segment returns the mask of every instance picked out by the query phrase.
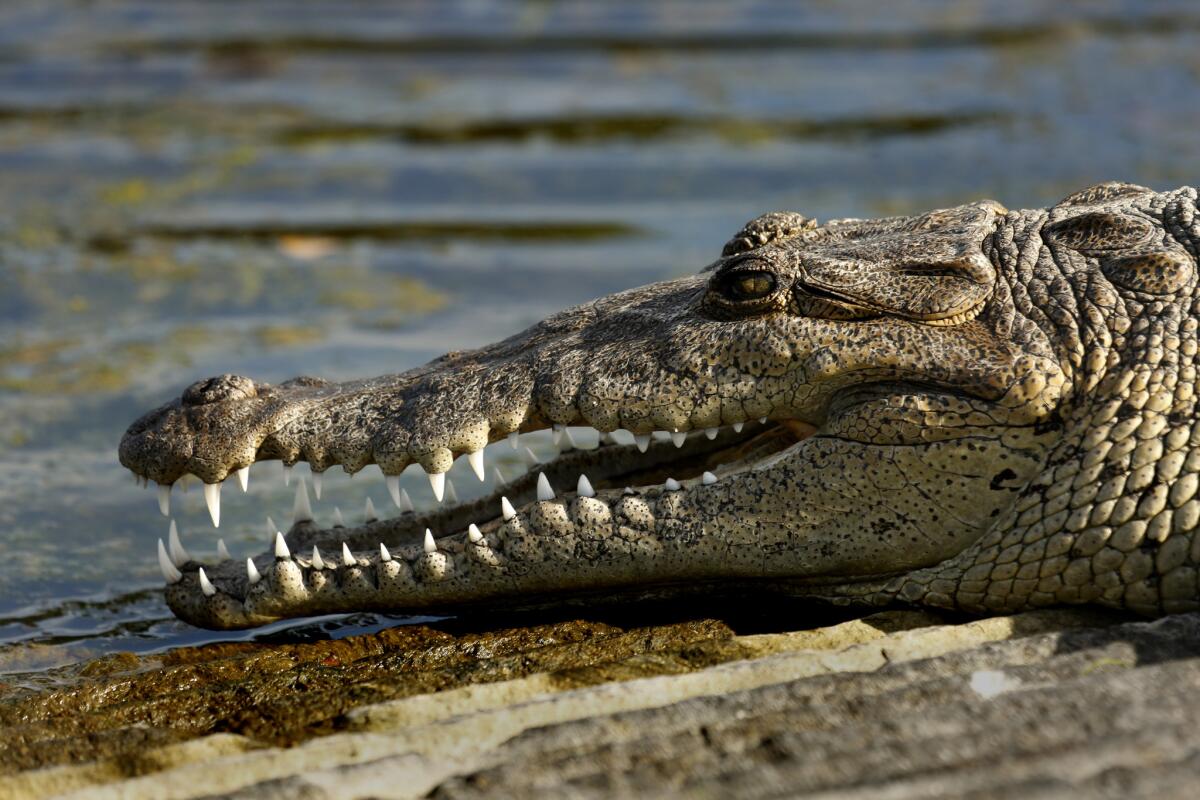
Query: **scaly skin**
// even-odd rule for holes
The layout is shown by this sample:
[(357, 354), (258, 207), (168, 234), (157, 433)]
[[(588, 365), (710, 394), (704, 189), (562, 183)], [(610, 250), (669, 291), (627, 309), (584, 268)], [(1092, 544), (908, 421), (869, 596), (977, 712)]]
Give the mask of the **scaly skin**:
[[(250, 584), (245, 566), (228, 560), (206, 570), (207, 593), (191, 560), (168, 572), (167, 600), (180, 618), (205, 627), (245, 627), (288, 616), (354, 610), (450, 610), (494, 602), (532, 604), (570, 597), (706, 589), (714, 585), (802, 594), (841, 603), (922, 603), (983, 613), (1088, 601), (1153, 614), (1199, 608), (1200, 427), (1196, 427), (1198, 193), (1189, 187), (1164, 194), (1125, 184), (1102, 184), (1067, 198), (1049, 210), (1010, 211), (987, 201), (908, 218), (818, 223), (793, 213), (768, 214), (749, 223), (702, 274), (623, 292), (558, 314), (505, 341), (468, 353), (454, 353), (401, 375), (337, 385), (305, 378), (274, 387), (230, 375), (201, 382), (132, 425), (121, 444), (121, 462), (139, 475), (167, 485), (189, 472), (212, 484), (258, 459), (307, 460), (317, 472), (338, 463), (351, 472), (373, 462), (391, 476), (415, 461), (432, 474), (507, 434), (563, 424), (634, 432), (695, 431), (768, 418), (710, 441), (698, 435), (680, 450), (660, 442), (644, 457), (630, 446), (571, 453), (547, 468), (560, 489), (586, 470), (600, 491), (521, 503), (511, 519), (495, 518), (496, 498), (460, 508), (324, 532), (301, 520), (287, 536), (293, 550), (316, 543), (326, 551), (323, 570), (303, 556), (265, 554), (254, 561), (262, 579)], [(514, 500), (532, 496), (531, 478), (504, 490)], [(349, 565), (337, 554), (344, 540), (354, 552)], [(421, 544), (427, 525), (441, 536)], [(473, 519), (482, 536), (463, 533)]]

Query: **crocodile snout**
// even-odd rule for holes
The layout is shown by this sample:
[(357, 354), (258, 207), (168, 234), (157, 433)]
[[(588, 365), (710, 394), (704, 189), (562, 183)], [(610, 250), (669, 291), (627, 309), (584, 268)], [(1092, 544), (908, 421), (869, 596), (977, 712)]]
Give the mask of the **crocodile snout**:
[(253, 380), (245, 376), (226, 374), (195, 382), (184, 390), (181, 400), (184, 405), (197, 406), (227, 401), (233, 401), (257, 397), (257, 389)]

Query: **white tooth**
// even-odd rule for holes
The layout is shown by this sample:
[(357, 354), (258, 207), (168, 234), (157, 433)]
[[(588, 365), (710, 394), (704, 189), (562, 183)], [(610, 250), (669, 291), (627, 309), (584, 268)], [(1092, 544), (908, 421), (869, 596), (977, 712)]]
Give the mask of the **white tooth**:
[(555, 446), (559, 446), (562, 440), (564, 428), (563, 425), (555, 423), (552, 427), (552, 440)]
[(578, 446), (569, 428), (564, 428), (563, 433), (565, 444), (564, 450), (578, 449)]
[(437, 553), (437, 546), (430, 529), (427, 528), (425, 532), (424, 541), (424, 552), (428, 554)]
[(344, 566), (357, 566), (357, 561), (352, 554), (346, 543), (342, 542), (342, 561)]
[(507, 436), (507, 440), (512, 449), (515, 451), (519, 449), (519, 431), (512, 431)]
[(651, 439), (650, 434), (636, 434), (634, 438), (636, 445), (640, 452), (645, 453), (647, 452)]
[(502, 517), (504, 521), (510, 521), (516, 514), (515, 510), (507, 498), (502, 496), (501, 499), (501, 503)]
[(376, 521), (378, 517), (376, 510), (371, 499), (368, 497), (365, 502), (364, 517), (364, 522), (368, 523)]
[(275, 535), (278, 530), (278, 526), (274, 523), (273, 519), (268, 515), (266, 518), (266, 525), (268, 532), (268, 537), (273, 540)]
[(313, 514), (309, 499), (305, 481), (302, 477), (298, 482), (293, 507), (293, 524), (305, 521), (313, 521)]
[(540, 471), (537, 483), (537, 497), (538, 501), (549, 501), (554, 499), (554, 493), (550, 484), (544, 473)]
[(409, 495), (405, 489), (400, 489), (400, 498), (399, 507), (402, 513), (413, 512), (414, 510), (414, 505)]
[(680, 490), (681, 486), (678, 481), (672, 478), (667, 478), (664, 483), (664, 487), (666, 491), (676, 491)]
[(182, 579), (182, 574), (172, 562), (161, 539), (158, 539), (157, 554), (159, 566), (165, 580), (169, 585), (177, 582)]
[(504, 484), (505, 480), (503, 474), (497, 465), (493, 469), (492, 476), (493, 482), (497, 488), (498, 487)]
[(382, 542), (379, 544), (380, 556), (381, 561), (386, 562), (391, 561), (391, 557), (390, 553)]
[(203, 567), (198, 569), (198, 577), (201, 590), (204, 595), (210, 597), (216, 594), (216, 590), (208, 578)]
[(735, 432), (741, 432), (744, 426), (744, 422), (738, 422), (732, 423), (732, 427)]
[(719, 428), (713, 427), (709, 427), (711, 428), (706, 428), (704, 432), (706, 437), (710, 440), (714, 440), (718, 436), (719, 432)]
[(714, 473), (710, 471), (705, 471), (702, 475), (702, 485), (710, 485), (715, 484), (718, 480)]
[(285, 463), (283, 466), (283, 479), (285, 487), (290, 485), (290, 481), (292, 476), (293, 466)]
[(277, 531), (275, 535), (275, 540), (274, 551), (276, 558), (290, 558), (290, 553), (283, 535), (281, 532)]
[(249, 466), (247, 465), (237, 470), (236, 475), (241, 489), (244, 493), (248, 491), (249, 475)]
[(486, 475), (483, 450), (479, 450), (468, 454), (468, 462), (480, 482), (486, 481)]
[(252, 586), (261, 580), (261, 575), (257, 569), (252, 559), (248, 557), (246, 563), (248, 583)]
[(190, 560), (190, 556), (184, 548), (181, 543), (175, 521), (171, 519), (169, 527), (168, 542), (171, 559), (175, 566), (181, 566)]
[(445, 494), (446, 502), (450, 504), (457, 504), (459, 500), (452, 480), (446, 479)]
[(385, 475), (385, 486), (394, 503), (398, 508), (401, 504), (400, 497), (399, 475)]
[(323, 473), (319, 472), (313, 472), (312, 477), (313, 489), (314, 495), (317, 500), (321, 499), (323, 483)]
[(526, 447), (524, 450), (524, 459), (528, 466), (532, 467), (540, 463), (540, 461), (530, 448)]
[(323, 570), (325, 566), (323, 559), (316, 545), (313, 546), (311, 561), (311, 567), (316, 570)]
[(429, 473), (428, 476), (432, 490), (437, 501), (441, 503), (443, 499), (445, 490), (445, 473)]
[(580, 474), (577, 485), (577, 495), (581, 497), (594, 497), (595, 493), (586, 475)]
[(483, 540), (483, 535), (475, 523), (471, 523), (468, 528), (468, 540), (473, 543), (477, 543)]
[(671, 440), (677, 448), (681, 448), (685, 442), (688, 434), (685, 432), (676, 431), (671, 433)]
[(220, 517), (220, 497), (221, 483), (205, 484), (204, 486), (204, 496), (206, 505), (213, 523), (214, 527), (219, 527)]
[(232, 558), (222, 538), (219, 538), (217, 544), (217, 555), (222, 560), (229, 560)]
[(759, 418), (758, 422), (761, 424), (765, 425), (769, 419), (765, 416)]
[(165, 516), (169, 516), (170, 508), (170, 500), (171, 486), (168, 484), (159, 484), (157, 491), (158, 506), (161, 514)]
[(343, 517), (339, 507), (335, 506), (333, 513), (333, 525), (336, 527), (344, 527), (345, 525)]

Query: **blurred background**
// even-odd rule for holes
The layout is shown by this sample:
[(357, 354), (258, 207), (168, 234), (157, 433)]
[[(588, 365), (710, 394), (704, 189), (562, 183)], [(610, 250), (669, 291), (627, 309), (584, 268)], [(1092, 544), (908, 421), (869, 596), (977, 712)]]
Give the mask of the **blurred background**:
[[(44, 670), (114, 650), (143, 651), (215, 638), (172, 621), (162, 601), (153, 543), (167, 531), (151, 490), (138, 489), (115, 457), (120, 434), (133, 419), (201, 377), (233, 371), (273, 382), (304, 373), (339, 379), (402, 371), (450, 349), (473, 347), (516, 332), (555, 310), (617, 290), (698, 270), (745, 221), (767, 210), (792, 209), (820, 219), (910, 213), (990, 196), (1012, 207), (1041, 206), (1097, 181), (1119, 179), (1164, 188), (1200, 181), (1200, 6), (1192, 0), (942, 0), (769, 2), (410, 0), (8, 0), (0, 5), (0, 682), (52, 681)], [(292, 500), (277, 463), (253, 468), (249, 496), (226, 489), (221, 534), (237, 558), (265, 549), (265, 512), (286, 521)], [(381, 510), (391, 506), (377, 470), (353, 482), (331, 471), (315, 513), (327, 523), (335, 503), (355, 522), (368, 495)], [(195, 491), (175, 494), (173, 510), (192, 554), (213, 557), (217, 536)], [(394, 622), (365, 616), (293, 628), (289, 635), (326, 635)], [(458, 464), (451, 475), (463, 497), (489, 489)], [(432, 503), (426, 480), (410, 472), (404, 483), (419, 505)], [(488, 456), (511, 478), (524, 468), (506, 448)]]

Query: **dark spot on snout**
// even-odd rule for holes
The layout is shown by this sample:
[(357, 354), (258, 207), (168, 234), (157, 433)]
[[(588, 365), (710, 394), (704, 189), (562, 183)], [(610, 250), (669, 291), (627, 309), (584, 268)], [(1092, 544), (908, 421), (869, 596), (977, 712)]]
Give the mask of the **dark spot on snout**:
[(989, 485), (992, 490), (998, 490), (1002, 488), (1002, 484), (1006, 481), (1012, 480), (1017, 477), (1016, 473), (1010, 468), (1005, 468), (994, 476), (991, 480)]
[(257, 395), (255, 383), (248, 377), (227, 374), (195, 382), (189, 386), (182, 395), (182, 404), (196, 406), (232, 400), (251, 398)]

